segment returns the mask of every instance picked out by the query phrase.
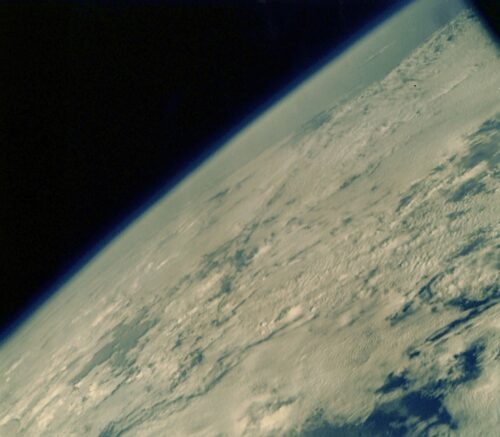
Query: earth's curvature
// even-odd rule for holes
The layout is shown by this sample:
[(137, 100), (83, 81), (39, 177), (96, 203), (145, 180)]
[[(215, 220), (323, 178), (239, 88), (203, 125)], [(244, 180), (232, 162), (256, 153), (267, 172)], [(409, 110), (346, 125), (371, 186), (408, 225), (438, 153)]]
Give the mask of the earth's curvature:
[(40, 436), (241, 436), (369, 436), (430, 435), (494, 436), (500, 427), (500, 322), (499, 255), (500, 65), (497, 49), (468, 10), (443, 27), (382, 80), (316, 117), (313, 121), (207, 189), (190, 194), (190, 202), (176, 204), (175, 193), (162, 199), (151, 216), (143, 218), (69, 282), (0, 351), (0, 435)]

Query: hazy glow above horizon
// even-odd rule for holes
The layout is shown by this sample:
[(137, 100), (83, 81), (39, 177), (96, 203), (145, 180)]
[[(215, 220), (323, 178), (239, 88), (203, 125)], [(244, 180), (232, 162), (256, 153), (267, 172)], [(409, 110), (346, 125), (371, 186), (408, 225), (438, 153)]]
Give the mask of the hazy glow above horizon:
[[(224, 177), (268, 147), (280, 141), (320, 112), (333, 106), (339, 101), (360, 91), (372, 83), (381, 79), (435, 31), (448, 22), (467, 6), (463, 0), (445, 0), (438, 2), (431, 0), (416, 0), (388, 18), (376, 24), (370, 31), (363, 35), (358, 35), (341, 51), (337, 50), (332, 54), (308, 77), (304, 77), (302, 83), (288, 90), (287, 95), (270, 99), (269, 108), (258, 115), (218, 149), (216, 153), (218, 157), (217, 169), (212, 169), (210, 164), (214, 156), (209, 157), (196, 171), (209, 172), (203, 178), (206, 184), (207, 177), (216, 181)], [(189, 185), (196, 184), (197, 177), (189, 177), (181, 185)], [(186, 191), (197, 190), (194, 186), (190, 188)], [(221, 167), (225, 169), (224, 174), (220, 172)]]

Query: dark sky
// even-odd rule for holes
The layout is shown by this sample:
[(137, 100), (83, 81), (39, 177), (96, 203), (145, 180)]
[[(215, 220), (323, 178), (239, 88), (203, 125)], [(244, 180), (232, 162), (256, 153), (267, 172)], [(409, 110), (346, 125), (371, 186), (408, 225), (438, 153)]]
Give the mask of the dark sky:
[(0, 9), (0, 143), (1, 219), (0, 240), (4, 271), (1, 276), (0, 333), (6, 333), (18, 318), (48, 297), (50, 291), (101, 242), (123, 227), (160, 188), (177, 180), (210, 151), (210, 146), (245, 117), (343, 42), (392, 8), (407, 3), (396, 0), (300, 0), (283, 2), (242, 1), (161, 2), (157, 1), (47, 2), (32, 1), (2, 2)]

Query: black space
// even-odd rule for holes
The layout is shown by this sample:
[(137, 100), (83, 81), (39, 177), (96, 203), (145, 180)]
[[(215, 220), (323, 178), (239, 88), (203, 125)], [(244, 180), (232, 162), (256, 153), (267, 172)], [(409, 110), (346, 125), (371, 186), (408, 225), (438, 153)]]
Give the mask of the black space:
[(500, 2), (497, 0), (473, 0), (469, 2), (475, 9), (481, 17), (484, 25), (496, 39), (498, 45), (500, 42)]
[(126, 223), (158, 189), (181, 178), (188, 167), (207, 154), (214, 142), (329, 52), (389, 9), (404, 4), (398, 0), (298, 0), (285, 2), (244, 1), (224, 2), (39, 2), (31, 1), (3, 2), (0, 6), (0, 140), (2, 155), (0, 167), (1, 185), (1, 243), (4, 272), (1, 276), (1, 332), (6, 333), (20, 315), (47, 298), (47, 290), (101, 241)]

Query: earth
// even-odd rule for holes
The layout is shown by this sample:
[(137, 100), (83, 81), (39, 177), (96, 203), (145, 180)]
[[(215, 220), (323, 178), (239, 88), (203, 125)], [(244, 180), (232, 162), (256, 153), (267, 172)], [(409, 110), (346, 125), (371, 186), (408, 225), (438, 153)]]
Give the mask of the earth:
[[(289, 136), (228, 171), (223, 168), (224, 153), (231, 155), (231, 142), (159, 201), (75, 275), (0, 348), (0, 435), (5, 436), (234, 436), (455, 436), (494, 436), (500, 427), (500, 322), (499, 255), (500, 66), (498, 49), (471, 11), (465, 10), (426, 39), (386, 76), (331, 106), (300, 127), (290, 126)], [(218, 177), (208, 177), (210, 167)]]

